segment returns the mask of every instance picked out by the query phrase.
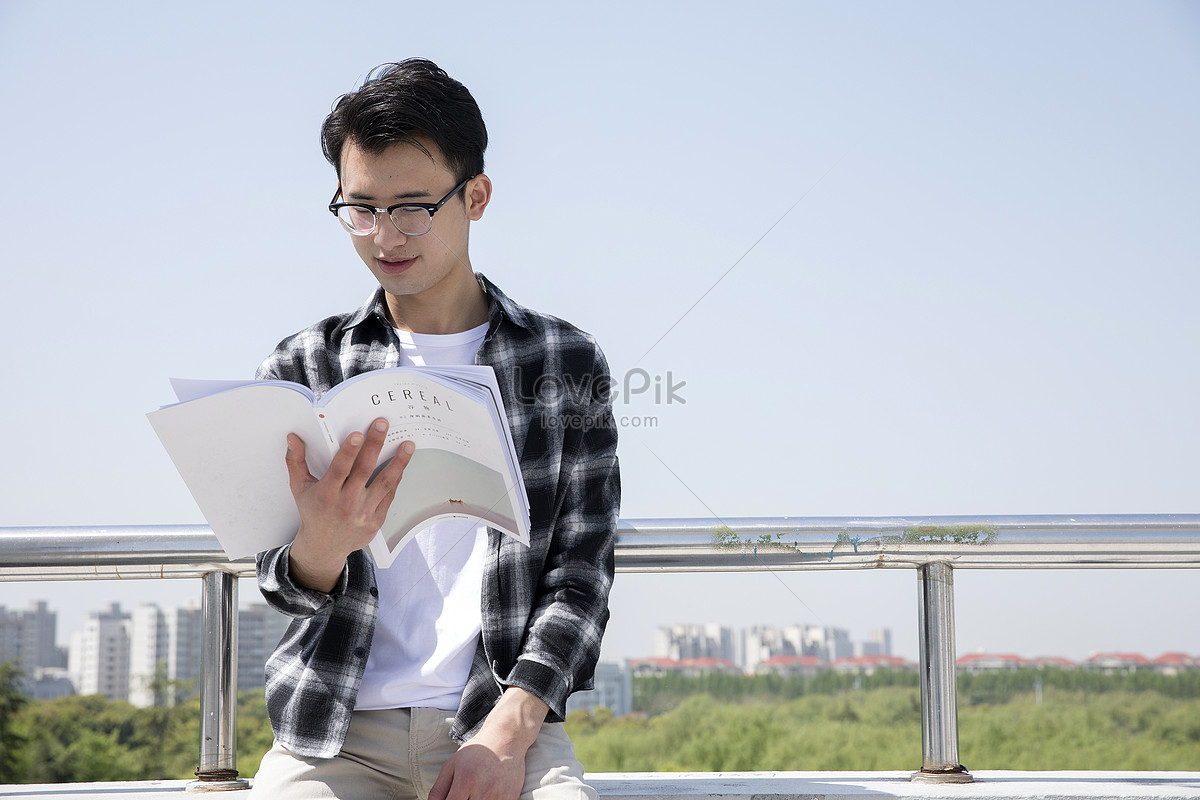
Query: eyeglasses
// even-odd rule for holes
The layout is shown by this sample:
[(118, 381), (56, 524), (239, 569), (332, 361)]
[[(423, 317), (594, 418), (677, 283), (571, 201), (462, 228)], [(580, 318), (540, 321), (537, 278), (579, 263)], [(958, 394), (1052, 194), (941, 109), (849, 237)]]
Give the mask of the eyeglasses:
[(423, 203), (400, 203), (384, 208), (378, 208), (362, 203), (339, 203), (335, 202), (342, 191), (340, 183), (328, 207), (331, 213), (337, 216), (344, 228), (352, 234), (362, 236), (373, 234), (377, 228), (379, 214), (387, 214), (398, 231), (407, 236), (419, 236), (431, 231), (433, 215), (470, 181), (475, 176), (472, 175), (462, 181), (439, 201), (435, 204)]

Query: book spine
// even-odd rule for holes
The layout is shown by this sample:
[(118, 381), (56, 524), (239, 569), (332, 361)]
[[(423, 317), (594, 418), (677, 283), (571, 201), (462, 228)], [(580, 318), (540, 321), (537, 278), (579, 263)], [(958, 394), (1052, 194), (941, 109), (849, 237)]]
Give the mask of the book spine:
[(339, 446), (328, 420), (325, 412), (322, 411), (317, 413), (318, 421), (325, 438), (329, 453), (330, 460), (333, 456), (337, 451)]

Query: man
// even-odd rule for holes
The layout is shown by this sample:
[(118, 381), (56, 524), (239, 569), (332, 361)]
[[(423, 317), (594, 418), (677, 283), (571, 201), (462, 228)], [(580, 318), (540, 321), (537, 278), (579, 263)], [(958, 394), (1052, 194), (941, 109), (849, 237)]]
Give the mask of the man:
[(331, 207), (380, 287), (358, 311), (332, 317), (284, 340), (260, 368), (257, 376), (303, 382), (319, 395), (355, 374), (391, 366), (469, 363), (493, 366), (497, 375), (530, 501), (530, 546), (467, 521), (441, 522), (417, 535), (388, 569), (377, 569), (364, 548), (380, 526), (413, 451), (411, 442), (371, 480), (387, 429), (386, 419), (346, 438), (325, 475), (317, 479), (306, 469), (304, 441), (288, 436), (286, 462), (301, 522), (293, 543), (258, 555), (258, 582), (266, 600), (295, 619), (267, 666), (267, 704), (276, 740), (255, 777), (255, 795), (267, 798), (431, 798), (435, 800), (510, 800), (514, 798), (595, 798), (560, 724), (570, 692), (589, 687), (606, 620), (620, 488), (607, 365), (593, 338), (561, 320), (522, 308), (472, 268), (468, 247), (470, 223), (482, 218), (493, 189), (482, 168), (487, 129), (469, 91), (430, 61), (413, 59), (377, 69), (357, 91), (341, 97), (322, 127), (322, 146), (340, 181)]

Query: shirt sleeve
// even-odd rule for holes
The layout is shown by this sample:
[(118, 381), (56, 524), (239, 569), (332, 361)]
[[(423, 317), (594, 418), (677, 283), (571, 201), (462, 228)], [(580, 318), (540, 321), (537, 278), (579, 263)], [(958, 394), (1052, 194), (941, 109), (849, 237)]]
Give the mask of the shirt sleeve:
[(280, 612), (295, 618), (305, 618), (313, 616), (330, 606), (335, 600), (345, 594), (348, 583), (348, 568), (344, 567), (337, 583), (333, 590), (327, 593), (301, 586), (292, 580), (289, 571), (290, 544), (259, 553), (256, 557), (256, 572), (259, 589), (265, 601)]
[(608, 599), (614, 575), (614, 551), (621, 490), (617, 453), (617, 433), (612, 411), (609, 368), (599, 348), (593, 349), (588, 396), (575, 403), (572, 416), (558, 418), (564, 429), (561, 467), (555, 497), (557, 512), (551, 538), (536, 589), (522, 645), (515, 664), (502, 685), (524, 688), (548, 702), (551, 722), (565, 718), (566, 699), (574, 691), (590, 688), (608, 616)]

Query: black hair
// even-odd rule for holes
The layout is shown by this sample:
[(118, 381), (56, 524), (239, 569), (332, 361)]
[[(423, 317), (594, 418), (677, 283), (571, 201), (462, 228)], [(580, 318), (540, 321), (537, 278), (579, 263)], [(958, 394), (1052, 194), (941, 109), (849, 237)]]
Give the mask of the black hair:
[(396, 63), (384, 64), (371, 71), (360, 88), (339, 98), (321, 127), (322, 152), (340, 176), (341, 157), (347, 141), (369, 153), (378, 154), (396, 143), (420, 144), (415, 137), (425, 137), (437, 146), (458, 181), (484, 172), (483, 154), (487, 144), (487, 131), (479, 108), (469, 90), (430, 60), (412, 58)]

